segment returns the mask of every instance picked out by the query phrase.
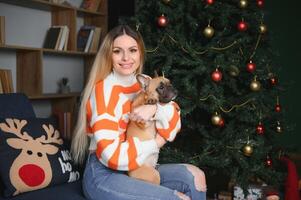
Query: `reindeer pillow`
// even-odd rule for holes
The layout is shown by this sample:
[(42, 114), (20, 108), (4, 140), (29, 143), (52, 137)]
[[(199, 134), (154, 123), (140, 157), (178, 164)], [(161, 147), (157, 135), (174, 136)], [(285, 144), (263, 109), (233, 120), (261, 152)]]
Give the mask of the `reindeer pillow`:
[(0, 119), (0, 177), (4, 185), (4, 195), (8, 197), (17, 195), (21, 193), (35, 190), (67, 182), (72, 182), (79, 179), (79, 173), (72, 164), (71, 158), (69, 150), (65, 147), (64, 142), (59, 133), (53, 120), (47, 119), (32, 118), (28, 119), (14, 119), (9, 118), (5, 119)]

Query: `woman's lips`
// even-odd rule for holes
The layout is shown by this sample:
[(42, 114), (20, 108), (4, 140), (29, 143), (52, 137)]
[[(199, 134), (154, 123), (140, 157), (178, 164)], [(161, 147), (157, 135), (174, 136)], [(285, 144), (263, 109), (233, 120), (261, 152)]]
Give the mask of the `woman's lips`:
[(120, 65), (122, 68), (127, 69), (132, 68), (132, 65), (134, 64), (130, 63), (128, 64), (120, 64)]

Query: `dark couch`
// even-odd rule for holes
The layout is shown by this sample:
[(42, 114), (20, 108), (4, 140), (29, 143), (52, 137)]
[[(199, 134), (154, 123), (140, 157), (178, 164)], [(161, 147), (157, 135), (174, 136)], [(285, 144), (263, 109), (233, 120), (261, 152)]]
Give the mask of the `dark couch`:
[[(3, 184), (0, 180), (0, 200), (10, 199), (13, 200), (37, 200), (41, 199), (46, 200), (83, 200), (85, 199), (83, 195), (81, 185), (81, 180), (70, 183), (66, 183), (49, 187), (46, 188), (20, 194), (12, 198), (3, 198)], [(19, 93), (14, 93), (10, 94), (0, 94), (0, 118), (4, 118), (11, 117), (11, 118), (36, 117), (32, 106), (30, 102), (27, 97), (23, 94)]]

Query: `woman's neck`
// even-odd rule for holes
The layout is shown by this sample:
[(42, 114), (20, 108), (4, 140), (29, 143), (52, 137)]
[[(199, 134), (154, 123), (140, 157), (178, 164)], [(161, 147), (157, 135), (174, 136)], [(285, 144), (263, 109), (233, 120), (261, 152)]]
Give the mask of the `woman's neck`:
[(114, 70), (113, 71), (112, 73), (117, 82), (121, 84), (127, 84), (125, 85), (132, 84), (135, 78), (135, 73), (128, 75), (123, 75), (119, 73)]

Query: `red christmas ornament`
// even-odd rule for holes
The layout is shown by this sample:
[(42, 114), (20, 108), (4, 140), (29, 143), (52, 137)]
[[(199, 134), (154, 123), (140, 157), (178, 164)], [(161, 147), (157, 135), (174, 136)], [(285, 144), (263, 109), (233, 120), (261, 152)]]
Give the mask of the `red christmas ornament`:
[(260, 121), (256, 128), (256, 131), (258, 135), (263, 135), (264, 133), (264, 127)]
[(282, 111), (281, 110), (281, 108), (280, 104), (277, 103), (275, 107), (275, 111), (278, 112)]
[(213, 81), (217, 82), (221, 81), (222, 77), (222, 73), (217, 69), (213, 72), (212, 71), (211, 77)]
[(206, 0), (206, 2), (208, 5), (212, 5), (214, 2), (214, 0)]
[(272, 165), (272, 159), (268, 156), (266, 160), (266, 166), (271, 167)]
[(256, 2), (258, 7), (262, 8), (264, 5), (264, 0), (257, 0), (257, 2)]
[(238, 30), (242, 32), (246, 31), (248, 28), (248, 26), (246, 22), (242, 20), (243, 21), (240, 21), (237, 25)]
[(225, 123), (224, 119), (222, 117), (218, 124), (219, 127), (224, 127)]
[(168, 23), (168, 21), (166, 17), (162, 14), (159, 18), (158, 16), (157, 24), (158, 22), (158, 26), (162, 27), (166, 27)]
[(253, 73), (254, 72), (256, 68), (256, 64), (254, 63), (250, 60), (248, 64), (247, 65), (247, 71), (251, 73)]
[(277, 79), (275, 77), (271, 77), (270, 80), (270, 82), (271, 86), (275, 86), (277, 83)]

